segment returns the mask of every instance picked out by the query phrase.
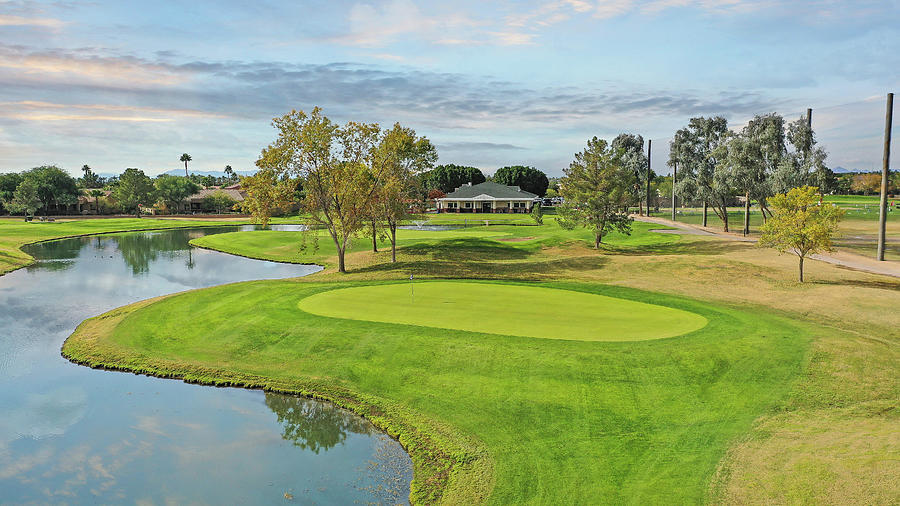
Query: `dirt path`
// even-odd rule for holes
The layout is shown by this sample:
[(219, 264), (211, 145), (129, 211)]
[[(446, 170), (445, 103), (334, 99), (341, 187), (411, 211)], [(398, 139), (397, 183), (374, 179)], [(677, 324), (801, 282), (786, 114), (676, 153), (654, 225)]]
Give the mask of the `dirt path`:
[[(844, 252), (831, 253), (814, 255), (809, 258), (851, 269), (900, 278), (900, 262), (894, 261), (884, 261), (880, 262), (866, 256)], [(757, 238), (749, 237), (744, 237), (735, 233), (728, 233), (711, 228), (677, 222), (662, 218), (655, 217), (633, 216), (635, 220), (678, 228), (692, 235), (705, 235), (714, 236), (724, 239), (745, 242), (756, 242)]]

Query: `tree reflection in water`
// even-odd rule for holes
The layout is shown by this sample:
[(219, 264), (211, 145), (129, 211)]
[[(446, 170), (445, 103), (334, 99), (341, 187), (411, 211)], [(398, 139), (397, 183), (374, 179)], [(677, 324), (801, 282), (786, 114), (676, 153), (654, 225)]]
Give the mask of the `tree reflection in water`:
[(265, 397), (265, 404), (276, 414), (278, 422), (283, 426), (282, 438), (303, 449), (307, 449), (317, 454), (322, 450), (327, 450), (345, 441), (349, 433), (362, 434), (373, 434), (374, 428), (369, 422), (354, 414), (328, 403), (300, 397), (266, 392)]

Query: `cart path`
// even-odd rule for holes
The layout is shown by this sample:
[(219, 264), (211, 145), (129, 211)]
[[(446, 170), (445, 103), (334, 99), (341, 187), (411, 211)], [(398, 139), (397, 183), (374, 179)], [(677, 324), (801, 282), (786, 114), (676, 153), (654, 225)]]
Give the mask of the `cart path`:
[[(849, 269), (900, 278), (900, 262), (894, 261), (880, 261), (858, 254), (840, 251), (830, 253), (811, 255), (810, 259), (821, 261)], [(743, 236), (736, 233), (720, 231), (712, 228), (678, 222), (663, 218), (632, 215), (635, 220), (678, 228), (692, 235), (701, 235), (714, 236), (723, 239), (744, 242), (757, 242), (756, 238)]]

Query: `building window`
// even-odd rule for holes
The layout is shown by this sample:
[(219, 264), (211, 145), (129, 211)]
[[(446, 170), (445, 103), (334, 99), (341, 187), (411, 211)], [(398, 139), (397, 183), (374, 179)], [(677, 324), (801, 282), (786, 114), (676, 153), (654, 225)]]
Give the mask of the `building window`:
[(454, 202), (449, 202), (446, 204), (448, 209), (454, 209), (458, 207), (458, 203)]
[(472, 203), (470, 202), (466, 202), (465, 204), (465, 208), (470, 208), (472, 207)]

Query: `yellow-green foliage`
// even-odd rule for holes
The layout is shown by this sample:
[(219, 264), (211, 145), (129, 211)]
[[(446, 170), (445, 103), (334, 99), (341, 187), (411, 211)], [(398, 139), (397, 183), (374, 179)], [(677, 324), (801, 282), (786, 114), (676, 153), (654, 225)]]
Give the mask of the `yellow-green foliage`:
[(774, 215), (761, 227), (762, 233), (759, 242), (759, 246), (773, 248), (781, 252), (792, 252), (800, 258), (800, 281), (803, 282), (803, 262), (806, 257), (819, 252), (832, 250), (832, 238), (845, 211), (832, 204), (820, 203), (817, 187), (805, 186), (800, 188), (795, 188), (784, 194), (779, 194), (767, 199)]

